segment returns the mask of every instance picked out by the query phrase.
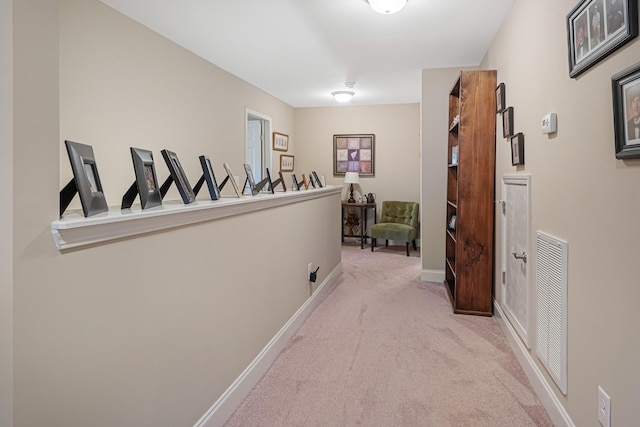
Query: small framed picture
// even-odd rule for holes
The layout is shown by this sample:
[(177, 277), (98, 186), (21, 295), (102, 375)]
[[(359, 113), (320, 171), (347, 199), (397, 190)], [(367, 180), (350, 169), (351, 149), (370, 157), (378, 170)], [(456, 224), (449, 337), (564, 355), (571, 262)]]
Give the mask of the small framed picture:
[(243, 164), (247, 181), (248, 181), (250, 191), (254, 196), (259, 193), (259, 190), (257, 189), (251, 165), (247, 163)]
[(496, 113), (501, 113), (505, 108), (505, 83), (501, 83), (497, 86), (496, 91)]
[(220, 191), (216, 180), (209, 156), (201, 155), (199, 158), (201, 166), (203, 170), (204, 177), (207, 184), (211, 200), (217, 200), (221, 198)]
[(229, 165), (226, 162), (222, 164), (227, 173), (228, 178), (232, 185), (237, 196), (238, 197), (242, 197), (243, 193), (240, 188), (238, 183), (237, 183), (235, 178)]
[(503, 138), (510, 138), (513, 134), (513, 107), (506, 107), (502, 112), (503, 134)]
[(612, 89), (615, 141), (615, 152), (616, 158), (622, 159), (629, 158), (636, 158), (640, 157), (640, 62), (612, 76)]
[(148, 209), (162, 204), (162, 197), (156, 173), (152, 151), (148, 150), (130, 147), (138, 191), (142, 209)]
[(510, 142), (511, 140), (511, 149), (512, 165), (524, 165), (525, 161), (524, 154), (524, 136), (521, 132), (511, 137)]
[[(108, 211), (108, 206), (104, 194), (92, 146), (67, 140), (65, 143), (74, 177), (73, 181), (68, 184), (74, 185), (79, 195), (83, 211), (85, 217), (91, 216)], [(61, 193), (60, 216), (63, 213), (75, 194), (75, 189), (69, 195), (68, 199), (63, 201), (63, 197)]]
[(575, 77), (588, 69), (638, 35), (638, 17), (637, 0), (581, 0), (567, 16), (567, 35), (569, 58), (569, 77)]
[(279, 151), (288, 151), (288, 135), (277, 132), (273, 132), (273, 149)]
[(161, 152), (175, 184), (182, 199), (183, 203), (188, 204), (195, 201), (195, 195), (176, 153), (165, 149), (160, 151)]
[(448, 229), (454, 231), (456, 230), (456, 214), (451, 214), (448, 221), (447, 226)]
[(286, 155), (282, 154), (284, 155), (280, 155), (280, 171), (285, 172), (290, 172), (294, 170), (294, 156), (292, 155)]

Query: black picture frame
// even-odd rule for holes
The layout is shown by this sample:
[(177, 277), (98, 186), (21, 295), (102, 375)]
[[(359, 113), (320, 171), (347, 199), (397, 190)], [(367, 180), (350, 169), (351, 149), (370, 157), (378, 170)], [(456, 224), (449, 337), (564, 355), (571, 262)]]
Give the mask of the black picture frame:
[(612, 92), (615, 140), (615, 156), (619, 159), (627, 159), (640, 157), (640, 63), (637, 63), (612, 76)]
[(181, 197), (184, 204), (189, 204), (195, 201), (195, 194), (192, 188), (181, 164), (176, 153), (166, 149), (161, 150), (162, 154), (168, 169)]
[(500, 83), (496, 88), (496, 114), (503, 112), (506, 107), (505, 106), (505, 101), (506, 97), (505, 92), (505, 85), (504, 83)]
[(158, 181), (152, 151), (133, 147), (130, 147), (137, 187), (142, 209), (146, 209), (162, 205), (162, 201), (161, 186)]
[(508, 138), (513, 136), (513, 131), (514, 127), (513, 124), (514, 120), (513, 119), (513, 107), (506, 107), (502, 112), (503, 138)]
[(209, 157), (204, 155), (200, 155), (199, 159), (207, 185), (211, 200), (220, 200), (221, 196), (220, 190), (216, 180), (212, 165)]
[(569, 77), (576, 77), (590, 68), (638, 35), (638, 0), (581, 0), (569, 13), (566, 18), (569, 68)]
[(518, 133), (514, 135), (510, 138), (511, 146), (511, 157), (513, 166), (520, 165), (525, 165), (524, 146), (524, 137), (523, 133)]
[[(92, 146), (72, 141), (65, 140), (65, 145), (69, 158), (74, 177), (73, 182), (75, 189), (68, 193), (71, 197), (64, 201), (61, 193), (61, 203), (60, 216), (63, 213), (77, 190), (85, 217), (93, 216), (108, 211), (108, 205), (106, 201), (95, 158)], [(68, 187), (73, 183), (71, 182), (66, 186)]]
[(333, 176), (344, 176), (346, 172), (358, 172), (360, 177), (367, 176), (375, 177), (375, 134), (335, 134), (333, 137)]

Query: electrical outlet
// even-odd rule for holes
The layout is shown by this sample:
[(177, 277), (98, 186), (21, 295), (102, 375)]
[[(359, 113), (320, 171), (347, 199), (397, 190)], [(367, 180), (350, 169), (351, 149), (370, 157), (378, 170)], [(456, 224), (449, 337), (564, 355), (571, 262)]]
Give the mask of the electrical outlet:
[(611, 405), (610, 396), (598, 385), (598, 419), (600, 423), (603, 427), (610, 427), (611, 411)]
[(311, 274), (313, 271), (313, 264), (310, 262), (308, 265), (308, 271), (307, 278), (310, 279), (311, 275)]

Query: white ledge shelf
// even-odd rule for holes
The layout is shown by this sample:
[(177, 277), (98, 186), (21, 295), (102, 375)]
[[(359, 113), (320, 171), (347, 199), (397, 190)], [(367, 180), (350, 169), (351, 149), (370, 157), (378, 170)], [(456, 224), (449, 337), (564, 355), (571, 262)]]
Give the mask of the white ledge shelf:
[(179, 201), (166, 201), (160, 206), (145, 210), (136, 205), (132, 208), (121, 210), (117, 207), (111, 207), (108, 212), (85, 218), (81, 210), (68, 212), (59, 220), (52, 222), (51, 227), (55, 245), (60, 251), (87, 246), (146, 233), (198, 223), (293, 203), (334, 195), (342, 191), (342, 186), (328, 186), (323, 188), (305, 190), (270, 193), (262, 193), (255, 196), (247, 195), (240, 198), (234, 197), (224, 197), (216, 201), (197, 201), (187, 205)]

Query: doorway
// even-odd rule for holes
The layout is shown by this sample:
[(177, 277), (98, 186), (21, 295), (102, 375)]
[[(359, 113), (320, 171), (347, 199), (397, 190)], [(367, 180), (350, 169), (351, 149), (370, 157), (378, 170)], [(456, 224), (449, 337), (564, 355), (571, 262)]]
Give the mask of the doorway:
[(507, 175), (502, 177), (502, 257), (501, 304), (507, 318), (526, 346), (530, 349), (530, 328), (531, 320), (530, 313), (531, 287), (529, 269), (531, 252), (530, 247), (530, 240), (531, 214), (530, 210), (531, 188), (531, 175)]
[(271, 168), (271, 162), (272, 154), (270, 141), (271, 129), (271, 117), (262, 114), (246, 108), (246, 115), (245, 134), (246, 138), (245, 153), (245, 162), (251, 166), (256, 181), (260, 181), (266, 174), (266, 168)]

